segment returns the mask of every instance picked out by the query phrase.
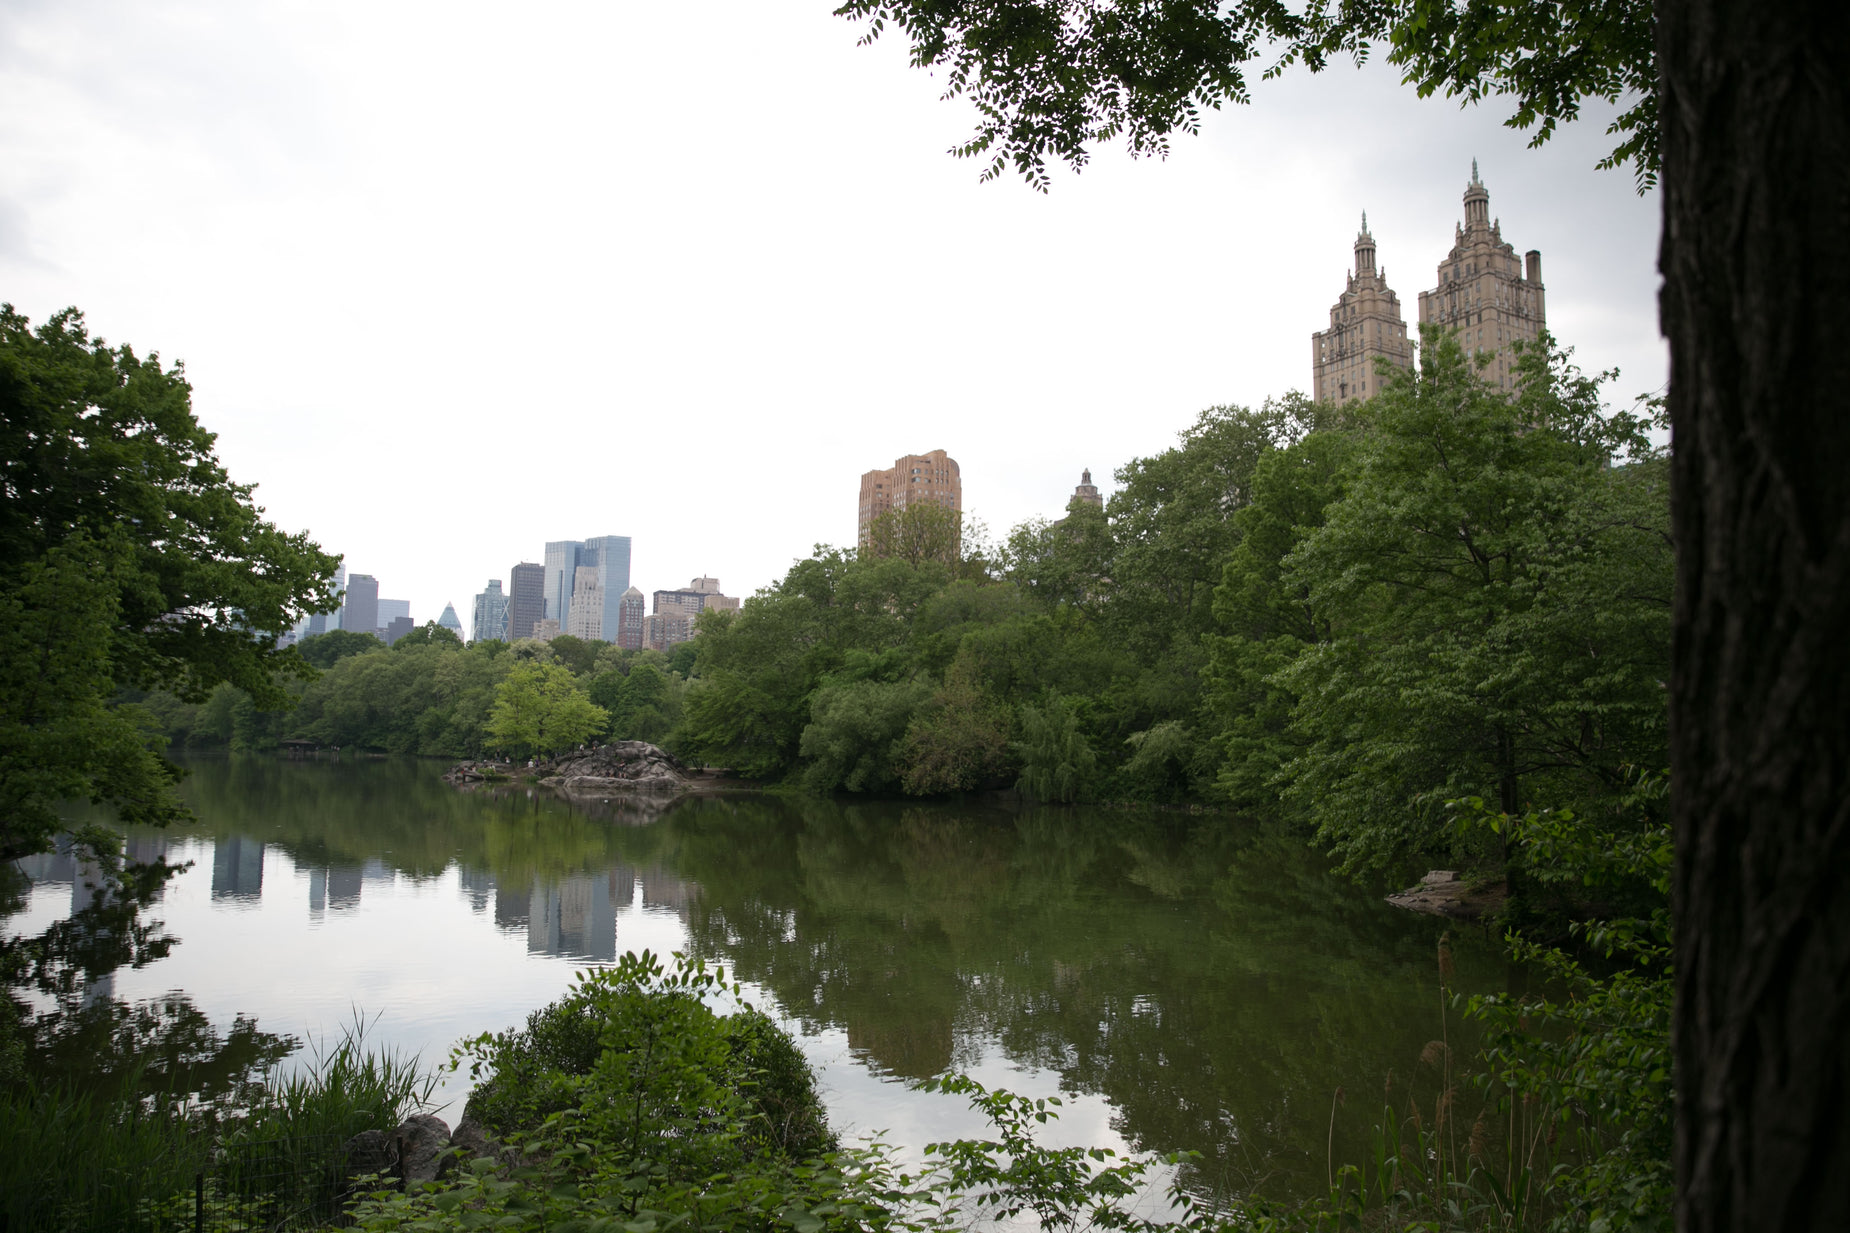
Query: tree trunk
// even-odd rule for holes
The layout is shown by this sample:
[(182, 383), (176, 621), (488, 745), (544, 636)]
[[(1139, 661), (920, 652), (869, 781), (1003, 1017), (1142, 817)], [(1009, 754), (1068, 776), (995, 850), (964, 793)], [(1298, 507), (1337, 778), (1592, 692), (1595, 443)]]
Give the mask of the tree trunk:
[(1850, 4), (1843, 0), (1657, 0), (1663, 99), (1663, 325), (1670, 342), (1678, 589), (1670, 703), (1675, 839), (1678, 1228), (1686, 1230), (1850, 1229), (1850, 70)]

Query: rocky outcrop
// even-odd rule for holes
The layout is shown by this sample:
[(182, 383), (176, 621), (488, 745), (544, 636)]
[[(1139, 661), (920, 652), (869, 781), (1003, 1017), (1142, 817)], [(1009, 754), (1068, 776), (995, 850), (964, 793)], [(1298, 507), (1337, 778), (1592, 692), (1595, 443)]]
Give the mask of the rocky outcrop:
[(452, 1145), (460, 1149), (465, 1159), (486, 1157), (498, 1160), (511, 1159), (518, 1155), (498, 1142), (476, 1118), (465, 1112), (451, 1138)]
[(1507, 889), (1501, 881), (1479, 883), (1462, 880), (1455, 870), (1433, 870), (1424, 875), (1419, 884), (1397, 894), (1387, 896), (1388, 903), (1411, 911), (1463, 920), (1477, 919), (1500, 910), (1507, 898)]
[(490, 784), (505, 783), (511, 780), (515, 772), (514, 766), (508, 763), (485, 760), (458, 762), (442, 776), (445, 782), (461, 787), (476, 787)]
[(346, 1180), (342, 1188), (343, 1193), (351, 1194), (363, 1189), (357, 1179), (370, 1175), (391, 1179), (393, 1183), (406, 1184), (437, 1180), (450, 1166), (453, 1157), (448, 1153), (452, 1140), (447, 1124), (434, 1115), (421, 1114), (409, 1117), (392, 1131), (366, 1130), (348, 1139), (341, 1147), (342, 1169)]
[(399, 1149), (402, 1174), (407, 1183), (435, 1181), (451, 1162), (446, 1153), (452, 1141), (447, 1125), (434, 1115), (422, 1114), (408, 1117), (393, 1133)]
[(571, 795), (606, 796), (614, 792), (678, 791), (691, 787), (700, 776), (670, 754), (654, 745), (639, 741), (618, 741), (564, 755), (536, 768), (540, 784)]

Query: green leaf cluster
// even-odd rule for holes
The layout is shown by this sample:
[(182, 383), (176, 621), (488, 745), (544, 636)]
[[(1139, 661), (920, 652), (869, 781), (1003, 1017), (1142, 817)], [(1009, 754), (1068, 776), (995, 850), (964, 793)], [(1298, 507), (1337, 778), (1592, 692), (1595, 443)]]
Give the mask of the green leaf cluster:
[(864, 25), (863, 44), (875, 41), (892, 25), (905, 32), (912, 64), (943, 75), (945, 98), (965, 98), (977, 112), (976, 132), (951, 152), (983, 161), (986, 182), (1013, 169), (1042, 192), (1050, 186), (1049, 159), (1083, 169), (1093, 146), (1121, 138), (1134, 156), (1166, 156), (1172, 132), (1196, 133), (1205, 112), (1251, 101), (1251, 74), (1272, 78), (1296, 63), (1318, 72), (1342, 55), (1362, 63), (1378, 45), (1422, 96), (1440, 93), (1472, 104), (1494, 96), (1512, 100), (1506, 127), (1534, 132), (1531, 144), (1539, 146), (1593, 97), (1625, 106), (1607, 130), (1618, 142), (1600, 166), (1634, 165), (1641, 187), (1654, 182), (1658, 163), (1657, 78), (1653, 14), (1645, 0), (1560, 5), (1534, 0), (1315, 0), (1296, 6), (1261, 0), (1120, 3), (1098, 0), (844, 0), (834, 12)]
[(1446, 801), (1473, 794), (1494, 798), (1505, 813), (1544, 800), (1594, 819), (1620, 800), (1631, 767), (1664, 765), (1673, 545), (1668, 532), (1667, 462), (1651, 443), (1647, 416), (1602, 409), (1597, 384), (1541, 349), (1524, 357), (1522, 389), (1513, 399), (1485, 385), (1451, 337), (1429, 336), (1418, 370), (1391, 384), (1345, 429), (1315, 434), (1265, 460), (1256, 472), (1253, 501), (1237, 518), (1245, 537), (1226, 563), (1215, 603), (1223, 631), (1209, 641), (1228, 757), (1218, 779), (1231, 801), (1251, 808), (1275, 804), (1306, 822), (1353, 867), (1392, 867), (1431, 858), (1505, 861), (1501, 845), (1466, 844), (1447, 820)]
[[(46, 850), (59, 826), (55, 805), (73, 797), (107, 805), (126, 821), (160, 823), (180, 815), (171, 787), (178, 773), (153, 750), (141, 713), (118, 703), (118, 689), (163, 689), (199, 703), (220, 683), (230, 683), (268, 707), (286, 702), (284, 683), (312, 671), (292, 650), (277, 650), (278, 637), (305, 614), (334, 606), (328, 580), (338, 560), (264, 520), (248, 486), (232, 483), (213, 454), (214, 437), (195, 420), (183, 370), (90, 337), (81, 314), (66, 309), (35, 329), (9, 305), (0, 306), (0, 627), (0, 860)], [(108, 864), (114, 842), (98, 831), (79, 837)]]

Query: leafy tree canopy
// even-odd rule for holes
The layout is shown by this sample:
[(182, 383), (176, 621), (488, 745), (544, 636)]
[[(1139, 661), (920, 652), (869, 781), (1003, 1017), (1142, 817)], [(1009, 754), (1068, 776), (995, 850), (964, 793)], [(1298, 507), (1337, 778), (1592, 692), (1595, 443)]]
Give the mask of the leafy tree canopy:
[(1043, 192), (1049, 186), (1049, 158), (1082, 168), (1092, 145), (1121, 137), (1134, 155), (1164, 155), (1172, 132), (1196, 133), (1203, 110), (1250, 101), (1250, 73), (1273, 77), (1297, 63), (1317, 72), (1344, 53), (1362, 61), (1379, 45), (1423, 96), (1439, 93), (1469, 101), (1501, 96), (1512, 100), (1509, 127), (1533, 131), (1535, 145), (1578, 116), (1584, 98), (1628, 104), (1608, 130), (1618, 141), (1601, 166), (1633, 165), (1642, 185), (1654, 181), (1658, 162), (1655, 48), (1649, 0), (1618, 0), (1565, 7), (1540, 0), (1307, 0), (1301, 7), (1265, 0), (845, 0), (835, 13), (864, 24), (866, 43), (897, 25), (910, 41), (912, 63), (945, 74), (947, 97), (967, 97), (980, 115), (976, 133), (953, 153), (987, 160), (982, 179), (996, 178), (1011, 166)]
[[(384, 649), (384, 644), (372, 634), (347, 630), (334, 630), (302, 640), (297, 647), (299, 655), (315, 668), (325, 670), (346, 657)], [(420, 631), (414, 631), (399, 641), (401, 645)]]
[(487, 719), (487, 733), (491, 744), (519, 755), (552, 754), (584, 742), (606, 727), (609, 717), (605, 711), (591, 702), (567, 669), (558, 664), (542, 664), (530, 661), (515, 664), (496, 690), (494, 703)]
[[(307, 613), (335, 607), (330, 580), (339, 559), (264, 520), (248, 485), (232, 484), (213, 453), (214, 437), (196, 422), (183, 370), (89, 336), (80, 313), (66, 309), (36, 329), (9, 305), (0, 305), (0, 593), (5, 599), (0, 646), (0, 859), (46, 849), (59, 825), (56, 802), (75, 797), (109, 805), (128, 821), (162, 822), (181, 812), (170, 790), (176, 771), (145, 746), (132, 715), (112, 703), (118, 688), (165, 689), (196, 703), (227, 681), (267, 707), (286, 703), (285, 681), (314, 671), (294, 649), (277, 650), (277, 639)], [(114, 848), (100, 832), (87, 837)]]
[(428, 621), (423, 625), (416, 628), (401, 636), (393, 645), (394, 649), (428, 645), (438, 645), (462, 647), (462, 640), (455, 632), (437, 624), (433, 621)]

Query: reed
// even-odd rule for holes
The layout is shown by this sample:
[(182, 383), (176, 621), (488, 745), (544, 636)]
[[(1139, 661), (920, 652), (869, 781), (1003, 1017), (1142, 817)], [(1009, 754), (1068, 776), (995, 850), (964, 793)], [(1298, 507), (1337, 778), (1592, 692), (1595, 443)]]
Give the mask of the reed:
[(99, 1093), (62, 1083), (42, 1084), (32, 1080), (0, 1093), (0, 1226), (8, 1230), (64, 1229), (131, 1230), (142, 1227), (141, 1209), (147, 1199), (192, 1190), (194, 1176), (209, 1165), (211, 1139), (197, 1133), (197, 1124), (183, 1104), (141, 1095), (141, 1073), (133, 1072), (119, 1091)]
[(309, 1057), (293, 1070), (274, 1069), (230, 1106), (202, 1104), (188, 1094), (160, 1091), (143, 1069), (131, 1070), (114, 1090), (31, 1078), (0, 1090), (0, 1228), (12, 1233), (91, 1233), (193, 1228), (195, 1186), (202, 1186), (211, 1208), (245, 1212), (321, 1208), (339, 1182), (335, 1162), (341, 1142), (362, 1129), (395, 1127), (407, 1114), (426, 1108), (436, 1078), (422, 1074), (416, 1057), (367, 1045), (370, 1023), (358, 1014), (336, 1039), (311, 1042)]

